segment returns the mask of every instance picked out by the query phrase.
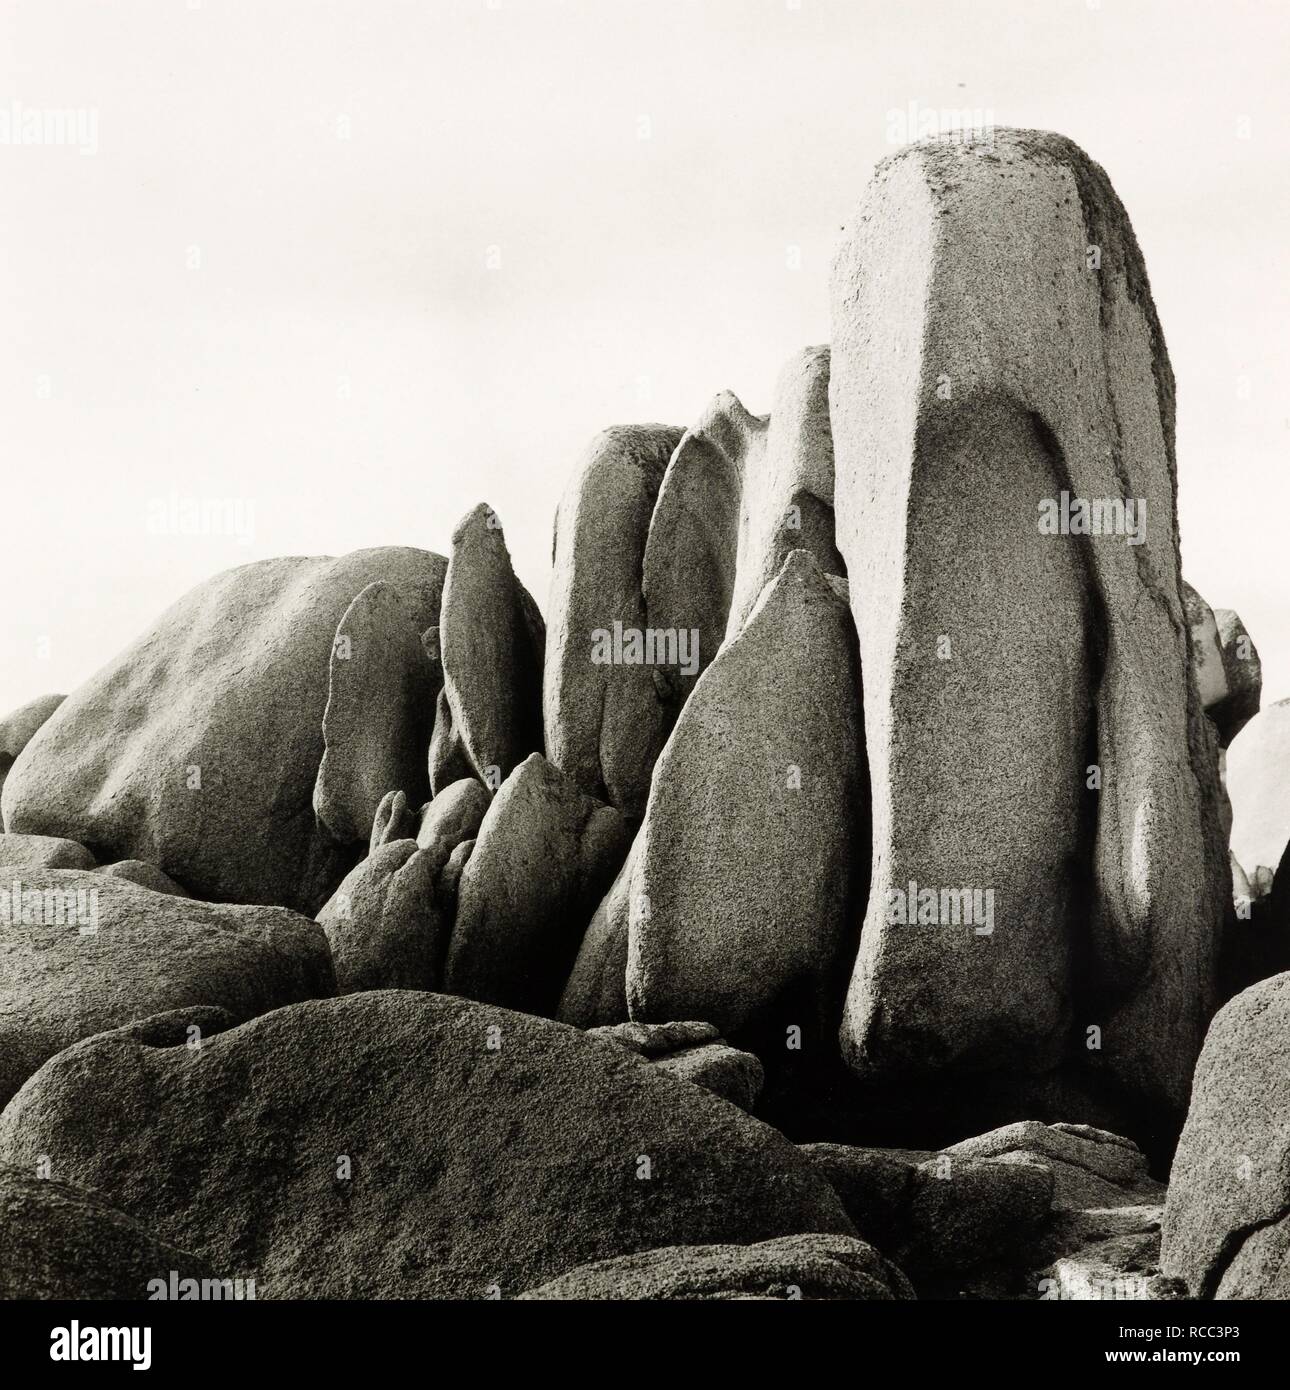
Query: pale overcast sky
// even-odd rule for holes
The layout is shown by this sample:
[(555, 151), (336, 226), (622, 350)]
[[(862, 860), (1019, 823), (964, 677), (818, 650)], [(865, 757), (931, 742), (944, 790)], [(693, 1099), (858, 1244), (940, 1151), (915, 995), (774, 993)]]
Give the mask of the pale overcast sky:
[[(828, 341), (827, 270), (839, 228), (888, 144), (891, 110), (979, 108), (999, 123), (1059, 129), (1105, 166), (1137, 227), (1178, 380), (1180, 503), (1185, 572), (1213, 604), (1240, 610), (1264, 655), (1267, 699), (1290, 695), (1290, 585), (1286, 535), (1290, 282), (1290, 152), (1285, 97), (1290, 58), (1290, 6), (1280, 0), (1010, 0), (1006, 3), (854, 3), (850, 0), (346, 0), (28, 0), (0, 12), (0, 293), (6, 595), (0, 610), (0, 708), (79, 683), (194, 582), (252, 558), (405, 542), (446, 552), (454, 522), (480, 499), (499, 510), (519, 573), (545, 608), (554, 505), (583, 446), (604, 425), (647, 418), (685, 425), (721, 387), (763, 413), (778, 366), (803, 345)], [(250, 537), (156, 535), (156, 507), (194, 498), (240, 502)], [(85, 112), (81, 149), (21, 144), (22, 110)]]

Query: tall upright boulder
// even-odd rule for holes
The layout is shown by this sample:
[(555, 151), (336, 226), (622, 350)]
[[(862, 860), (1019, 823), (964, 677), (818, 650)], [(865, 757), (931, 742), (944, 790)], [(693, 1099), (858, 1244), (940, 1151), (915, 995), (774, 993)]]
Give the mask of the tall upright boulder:
[[(628, 924), (625, 995), (631, 1018), (648, 1022), (691, 1019), (714, 1023), (727, 1038), (775, 1039), (782, 1055), (789, 1027), (818, 1040), (836, 1029), (845, 977), (851, 962), (866, 860), (859, 670), (852, 624), (845, 602), (807, 553), (792, 552), (735, 638), (716, 655), (685, 707), (655, 770), (648, 809), (632, 850), (630, 881), (612, 894), (626, 901)], [(590, 983), (615, 956), (615, 932), (591, 931), (575, 974), (580, 984), (565, 1002), (572, 1009), (580, 993), (596, 998)], [(607, 914), (606, 927), (622, 917), (617, 909)]]
[(589, 446), (560, 502), (556, 517), (543, 691), (546, 755), (585, 792), (637, 818), (643, 813), (653, 763), (666, 738), (671, 718), (648, 665), (592, 661), (596, 633), (644, 629), (649, 625), (641, 585), (646, 542), (660, 483), (683, 431), (673, 426), (654, 424), (605, 429)]
[[(466, 515), (456, 528), (444, 587), (439, 637), (444, 683), (435, 730), (437, 744), (448, 738), (458, 744), (466, 762), (445, 760), (446, 769), (435, 782), (436, 790), (467, 770), (495, 789), (530, 752), (542, 750), (541, 691), (545, 625), (534, 602), (514, 574), (499, 519), (484, 503)], [(450, 733), (444, 728), (445, 717), (450, 723)]]
[[(1137, 242), (1105, 173), (1067, 139), (1044, 132), (1002, 129), (972, 137), (912, 144), (881, 164), (834, 263), (831, 392), (837, 522), (865, 670), (865, 730), (873, 788), (873, 881), (842, 1034), (852, 1070), (878, 1084), (963, 1086), (976, 1078), (1016, 1089), (1057, 1070), (1167, 1126), (1182, 1118), (1191, 1072), (1213, 1004), (1215, 957), (1230, 883), (1217, 811), (1217, 773), (1190, 670), (1175, 513), (1173, 378)], [(961, 922), (952, 913), (965, 888), (990, 909)]]
[[(156, 864), (200, 898), (283, 905), (311, 914), (323, 904), (366, 844), (371, 824), (354, 823), (351, 843), (314, 816), (314, 789), (326, 746), (323, 725), (329, 697), (329, 669), (338, 626), (359, 593), (378, 580), (401, 592), (418, 633), (436, 623), (446, 564), (442, 557), (408, 547), (385, 547), (334, 558), (293, 557), (254, 562), (216, 575), (181, 598), (133, 643), (65, 699), (19, 755), (4, 786), (5, 823), (12, 831), (69, 837), (88, 847), (100, 861), (135, 857)], [(400, 676), (393, 691), (368, 688), (370, 729), (395, 749), (407, 747), (403, 717), (422, 717), (402, 698)], [(404, 776), (413, 786), (427, 755), (422, 748)]]

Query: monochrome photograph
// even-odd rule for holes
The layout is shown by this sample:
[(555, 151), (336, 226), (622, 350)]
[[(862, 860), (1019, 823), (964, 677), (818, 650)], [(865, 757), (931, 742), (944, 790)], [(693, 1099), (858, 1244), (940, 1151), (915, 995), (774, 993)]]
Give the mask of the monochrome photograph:
[(4, 0), (0, 5), (0, 283), (8, 584), (0, 624), (0, 1343), (38, 1372), (79, 1361), (172, 1375), (243, 1364), (250, 1343), (287, 1337), (326, 1372), (335, 1326), (394, 1347), (464, 1313), (491, 1328), (561, 1326), (502, 1303), (644, 1304), (750, 1301), (859, 1303), (839, 1326), (926, 1370), (1071, 1347), (1072, 1365), (1267, 1363), (1290, 1286), (1290, 589), (1283, 563), (1290, 419), (1290, 4), (1258, 0)]

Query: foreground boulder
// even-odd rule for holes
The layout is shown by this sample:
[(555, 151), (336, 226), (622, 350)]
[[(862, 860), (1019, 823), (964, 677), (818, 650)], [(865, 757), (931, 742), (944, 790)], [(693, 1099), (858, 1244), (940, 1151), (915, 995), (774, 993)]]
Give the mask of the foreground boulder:
[(1196, 1070), (1191, 1105), (1173, 1163), (1164, 1215), (1161, 1264), (1164, 1271), (1183, 1279), (1196, 1298), (1283, 1299), (1290, 1297), (1290, 972), (1261, 982), (1230, 1001), (1214, 1019)]
[[(37, 731), (65, 699), (64, 695), (55, 694), (39, 697), (12, 711), (0, 721), (0, 794), (12, 764)], [(0, 830), (4, 830), (4, 822), (0, 816)]]
[(692, 1300), (733, 1299), (882, 1301), (913, 1298), (913, 1291), (901, 1271), (862, 1240), (840, 1235), (799, 1235), (748, 1245), (717, 1245), (665, 1248), (586, 1265), (519, 1297), (534, 1300)]
[[(864, 866), (855, 841), (864, 816), (858, 660), (847, 606), (805, 551), (792, 553), (742, 628), (707, 669), (682, 713), (655, 771), (648, 808), (630, 858), (626, 999), (631, 1018), (649, 1023), (691, 1018), (709, 1022), (737, 1043), (751, 1033), (784, 1051), (787, 1028), (816, 1039), (835, 1031), (845, 975), (855, 948), (853, 890)], [(603, 935), (598, 925), (589, 933), (567, 997), (570, 1006), (587, 978), (598, 974)]]
[(650, 626), (641, 587), (645, 547), (659, 486), (683, 431), (663, 424), (606, 429), (592, 442), (561, 499), (556, 517), (543, 692), (546, 755), (588, 795), (609, 803), (634, 819), (643, 814), (653, 765), (676, 714), (659, 695), (654, 666), (592, 661), (593, 645), (597, 632), (642, 631)]
[(199, 1005), (222, 1006), (238, 1022), (281, 1005), (335, 992), (326, 936), (315, 924), (283, 908), (210, 904), (172, 896), (98, 872), (45, 870), (24, 872), (17, 892), (12, 882), (0, 882), (0, 1104), (4, 1104), (47, 1059), (80, 1039), (176, 1008)]
[[(137, 858), (154, 863), (200, 898), (288, 906), (312, 915), (326, 901), (365, 844), (371, 821), (358, 827), (359, 841), (348, 844), (314, 816), (313, 791), (325, 749), (323, 721), (329, 698), (329, 669), (338, 627), (358, 594), (378, 580), (401, 591), (418, 632), (436, 623), (446, 561), (411, 547), (386, 547), (335, 558), (285, 558), (256, 562), (216, 575), (180, 599), (139, 638), (69, 696), (26, 746), (11, 769), (3, 794), (5, 824), (14, 831), (74, 838), (102, 860)], [(405, 733), (375, 688), (370, 719), (393, 750), (407, 746)], [(395, 785), (411, 788), (424, 765), (425, 749)]]
[(0, 1300), (141, 1300), (150, 1297), (149, 1284), (160, 1278), (168, 1284), (172, 1270), (177, 1279), (209, 1279), (214, 1273), (202, 1259), (162, 1240), (91, 1191), (10, 1167), (0, 1167)]
[(540, 754), (531, 754), (505, 781), (482, 820), (473, 852), (462, 873), (443, 986), (450, 993), (546, 1016), (555, 1013), (585, 928), (627, 854), (629, 836), (621, 814), (584, 793)]
[[(855, 1235), (837, 1197), (782, 1136), (708, 1093), (661, 1076), (642, 1059), (553, 1023), (444, 996), (383, 990), (287, 1007), (203, 1042), (199, 1057), (153, 1033), (103, 1033), (49, 1061), (0, 1115), (0, 1161), (29, 1166), (42, 1154), (57, 1154), (60, 1178), (97, 1187), (106, 1199), (231, 1277), (255, 1277), (257, 1297), (510, 1297), (590, 1262), (671, 1245), (749, 1244), (799, 1233)], [(170, 1017), (175, 1043), (186, 1036), (182, 1017)]]
[(869, 1085), (965, 1099), (978, 1083), (1019, 1109), (1034, 1078), (1058, 1073), (1164, 1141), (1184, 1113), (1191, 1071), (1214, 1003), (1216, 952), (1231, 886), (1218, 816), (1217, 770), (1190, 665), (1175, 532), (1174, 383), (1138, 245), (1106, 174), (1069, 141), (1049, 133), (998, 128), (987, 136), (911, 144), (881, 164), (834, 264), (831, 394), (838, 532), (864, 664), (866, 742), (873, 787), (873, 881), (842, 1034), (851, 1069)]

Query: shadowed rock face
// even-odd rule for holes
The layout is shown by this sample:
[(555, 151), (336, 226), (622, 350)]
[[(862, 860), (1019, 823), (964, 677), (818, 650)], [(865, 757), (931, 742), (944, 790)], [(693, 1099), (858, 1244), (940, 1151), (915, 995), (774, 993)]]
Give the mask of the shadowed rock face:
[(284, 1004), (336, 992), (331, 959), (322, 929), (294, 912), (275, 907), (210, 904), (168, 894), (100, 872), (27, 869), (21, 878), (26, 914), (16, 913), (12, 899), (0, 928), (0, 1106), (49, 1058), (82, 1038), (183, 1006), (218, 1005), (237, 1023)]
[[(993, 139), (914, 144), (881, 164), (834, 265), (831, 394), (838, 530), (865, 671), (865, 729), (873, 786), (873, 883), (842, 1036), (852, 1068), (866, 1081), (920, 1083), (1050, 1071), (1064, 1060), (1091, 1085), (1178, 1116), (1209, 1013), (1228, 878), (1217, 814), (1217, 777), (1190, 671), (1176, 536), (1172, 377), (1137, 243), (1105, 174), (1066, 139), (1040, 132), (996, 130)], [(993, 927), (898, 924), (892, 909), (911, 881), (921, 888), (993, 890)], [(1042, 533), (1061, 496), (1142, 501), (1143, 536)]]
[[(583, 1264), (669, 1245), (754, 1243), (801, 1232), (855, 1235), (836, 1195), (781, 1135), (697, 1086), (666, 1078), (645, 1060), (554, 1023), (435, 994), (379, 991), (287, 1008), (205, 1040), (198, 1060), (183, 1045), (183, 1018), (164, 1020), (170, 1028), (101, 1034), (52, 1059), (0, 1116), (0, 1160), (27, 1167), (42, 1153), (57, 1154), (62, 1179), (90, 1185), (124, 1212), (233, 1277), (254, 1275), (257, 1297), (487, 1297), (491, 1285), (510, 1297)], [(338, 1154), (349, 1158), (348, 1173), (338, 1176)]]
[[(357, 850), (316, 822), (313, 788), (323, 755), (330, 658), (338, 625), (360, 591), (379, 580), (401, 592), (419, 632), (435, 625), (446, 561), (425, 551), (391, 546), (334, 558), (288, 558), (257, 562), (219, 574), (178, 601), (143, 635), (69, 696), (26, 746), (3, 789), (6, 822), (13, 830), (74, 838), (103, 860), (139, 858), (156, 864), (198, 896), (215, 900), (282, 904), (315, 913), (353, 862)], [(385, 726), (396, 747), (402, 741), (399, 729)], [(370, 823), (356, 827), (360, 844), (366, 841)], [(409, 768), (405, 785), (415, 785), (418, 768)]]
[(1228, 1002), (1215, 1018), (1196, 1069), (1191, 1104), (1171, 1171), (1163, 1223), (1161, 1266), (1166, 1273), (1183, 1278), (1195, 1297), (1282, 1299), (1290, 1297), (1290, 973), (1264, 980)]

